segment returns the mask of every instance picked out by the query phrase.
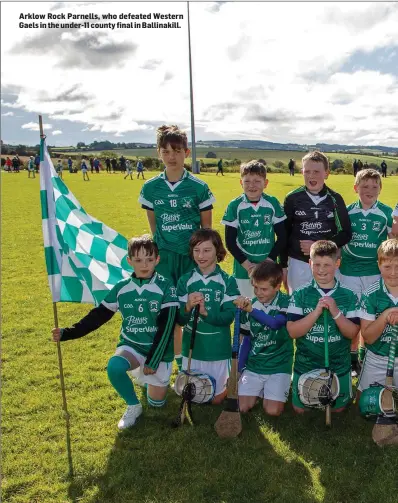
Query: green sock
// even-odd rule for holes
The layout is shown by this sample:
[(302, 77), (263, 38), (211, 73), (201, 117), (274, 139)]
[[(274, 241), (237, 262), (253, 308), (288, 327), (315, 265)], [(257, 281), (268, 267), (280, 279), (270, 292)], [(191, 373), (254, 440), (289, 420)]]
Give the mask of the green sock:
[(182, 368), (182, 355), (180, 354), (176, 355), (175, 356), (175, 360), (177, 364), (178, 368), (179, 373), (180, 372)]
[(127, 374), (127, 372), (130, 368), (130, 363), (124, 358), (120, 356), (112, 356), (108, 362), (107, 370), (109, 379), (111, 383), (120, 396), (124, 399), (127, 405), (135, 405), (140, 403), (136, 395), (133, 384), (130, 378)]
[(358, 362), (358, 351), (351, 351), (351, 363), (354, 363)]
[(361, 362), (363, 362), (365, 356), (366, 348), (362, 346), (360, 346), (359, 349), (358, 354), (360, 363)]

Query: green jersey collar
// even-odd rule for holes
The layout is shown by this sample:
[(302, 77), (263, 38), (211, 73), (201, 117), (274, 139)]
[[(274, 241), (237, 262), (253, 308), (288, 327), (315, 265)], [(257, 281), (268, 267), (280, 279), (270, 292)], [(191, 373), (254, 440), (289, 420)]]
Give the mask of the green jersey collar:
[(385, 283), (383, 278), (380, 278), (380, 281), (383, 288), (384, 293), (389, 297), (394, 304), (396, 306), (398, 303), (398, 297), (394, 297), (389, 291)]
[(206, 279), (207, 279), (210, 277), (220, 274), (221, 270), (220, 266), (217, 264), (216, 263), (216, 267), (213, 272), (210, 273), (206, 275), (203, 274), (200, 269), (197, 265), (194, 269), (199, 275)]
[(336, 277), (335, 279), (335, 286), (326, 293), (320, 288), (317, 282), (316, 282), (314, 278), (311, 283), (312, 287), (316, 289), (321, 296), (322, 297), (328, 296), (332, 296), (335, 291), (340, 287), (340, 283)]
[(153, 275), (149, 278), (137, 278), (136, 274), (134, 271), (131, 275), (131, 280), (139, 286), (143, 286), (143, 285), (152, 283), (155, 281), (157, 274), (156, 270)]
[(263, 192), (261, 195), (259, 200), (257, 201), (250, 201), (245, 193), (242, 193), (244, 202), (248, 203), (249, 204), (257, 204), (262, 201), (261, 200), (265, 198), (265, 194)]
[[(179, 180), (178, 180), (174, 183), (177, 183), (183, 180), (189, 176), (189, 175), (188, 171), (184, 168), (183, 173)], [(170, 183), (167, 177), (166, 170), (165, 168), (164, 170), (160, 175), (160, 177), (164, 179), (168, 182)]]
[(362, 205), (361, 201), (359, 199), (357, 202), (357, 207), (362, 210), (366, 212), (375, 208), (378, 206), (379, 201), (377, 199), (375, 202), (372, 206), (365, 210)]

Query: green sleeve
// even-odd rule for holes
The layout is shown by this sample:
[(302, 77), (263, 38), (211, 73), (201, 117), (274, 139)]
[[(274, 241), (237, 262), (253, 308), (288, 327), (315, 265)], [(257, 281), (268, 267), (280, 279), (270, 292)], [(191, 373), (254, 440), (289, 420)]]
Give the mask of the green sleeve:
[(142, 186), (142, 187), (138, 201), (141, 205), (144, 205), (152, 209), (154, 208), (152, 191), (150, 187), (150, 184), (146, 183)]
[(202, 184), (199, 193), (199, 209), (202, 209), (207, 207), (211, 205), (215, 202), (215, 198), (207, 184)]
[(387, 232), (390, 233), (392, 229), (393, 221), (393, 212), (392, 208), (389, 207), (388, 209), (387, 218)]
[[(118, 303), (118, 293), (121, 287), (120, 282), (119, 282), (109, 291), (104, 299), (101, 303), (103, 305), (108, 309), (114, 312), (118, 311), (119, 306)], [(125, 283), (125, 281), (124, 280), (123, 283), (123, 287)]]
[(236, 310), (236, 306), (232, 303), (239, 295), (239, 290), (235, 278), (229, 275), (226, 286), (226, 290), (220, 304), (217, 305), (218, 309), (213, 309), (209, 311), (207, 316), (202, 318), (207, 322), (212, 325), (217, 326), (221, 326), (230, 325), (234, 319)]
[(360, 318), (363, 319), (370, 321), (374, 321), (376, 318), (376, 307), (372, 301), (372, 295), (366, 295), (366, 293), (363, 293), (361, 299), (359, 313), (358, 313)]
[(237, 213), (237, 205), (235, 201), (231, 201), (227, 207), (221, 222), (224, 225), (228, 225), (237, 229), (239, 225)]
[(178, 282), (177, 287), (177, 296), (179, 304), (178, 323), (183, 326), (187, 324), (191, 316), (191, 312), (185, 312), (185, 307), (188, 300), (188, 294), (186, 285), (187, 283), (187, 278), (183, 275)]
[(286, 219), (286, 216), (283, 207), (278, 200), (274, 197), (273, 197), (271, 201), (274, 209), (274, 214), (272, 222), (274, 225)]
[(292, 296), (290, 298), (288, 307), (287, 312), (291, 314), (295, 314), (303, 316), (304, 312), (302, 300), (302, 290), (299, 290), (294, 292)]

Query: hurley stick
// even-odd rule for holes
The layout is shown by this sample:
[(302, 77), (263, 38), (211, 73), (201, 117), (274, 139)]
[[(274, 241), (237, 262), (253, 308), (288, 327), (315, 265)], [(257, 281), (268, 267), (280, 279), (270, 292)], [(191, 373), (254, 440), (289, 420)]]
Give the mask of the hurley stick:
[(190, 345), (187, 367), (186, 372), (185, 382), (182, 394), (182, 400), (177, 418), (173, 421), (172, 426), (177, 427), (181, 426), (184, 422), (186, 417), (188, 421), (192, 426), (193, 424), (191, 412), (191, 402), (192, 398), (191, 393), (191, 386), (188, 381), (189, 381), (189, 376), (191, 364), (193, 350), (196, 334), (198, 322), (200, 305), (196, 305), (194, 309), (194, 316), (192, 326)]
[[(395, 420), (392, 418), (383, 416), (379, 416), (375, 425), (372, 431), (372, 437), (375, 443), (380, 446), (390, 444), (398, 444), (398, 427)], [(385, 385), (390, 388), (393, 384), (395, 359), (395, 355), (397, 340), (397, 329), (395, 326), (391, 336), (387, 367)], [(393, 396), (391, 391), (386, 389), (383, 394), (382, 400), (383, 410), (393, 410)]]
[(240, 309), (237, 309), (235, 316), (234, 331), (232, 351), (232, 359), (231, 370), (228, 382), (227, 397), (227, 403), (225, 408), (220, 415), (215, 424), (215, 429), (219, 437), (226, 438), (232, 438), (238, 436), (242, 430), (241, 418), (239, 410), (238, 399), (238, 356), (239, 344), (240, 322)]
[[(332, 382), (331, 373), (329, 365), (329, 358), (328, 335), (328, 310), (324, 309), (323, 315), (324, 319), (324, 347), (325, 365), (325, 369), (329, 376), (328, 385), (329, 389), (331, 389)], [(331, 407), (330, 403), (326, 405), (326, 425), (331, 427)]]

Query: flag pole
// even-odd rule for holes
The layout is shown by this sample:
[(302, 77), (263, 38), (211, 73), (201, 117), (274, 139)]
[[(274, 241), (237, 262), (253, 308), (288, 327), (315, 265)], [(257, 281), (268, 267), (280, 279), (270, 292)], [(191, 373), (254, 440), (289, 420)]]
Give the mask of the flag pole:
[[(58, 340), (57, 345), (57, 349), (59, 369), (62, 396), (64, 416), (66, 423), (66, 436), (67, 450), (69, 469), (69, 476), (73, 477), (74, 473), (73, 468), (72, 453), (71, 449), (70, 426), (70, 417), (68, 412), (67, 405), (65, 386), (63, 368), (61, 346), (60, 342)], [(59, 328), (57, 307), (57, 303), (53, 302), (54, 327)], [(42, 116), (39, 114), (39, 121), (40, 137), (42, 141), (45, 137), (43, 130)], [(43, 151), (41, 148), (41, 155)]]
[(189, 58), (189, 65), (190, 87), (190, 99), (191, 121), (191, 143), (192, 165), (192, 173), (196, 173), (196, 148), (195, 135), (194, 114), (193, 91), (192, 69), (191, 50), (191, 46), (190, 23), (189, 0), (187, 3), (187, 11), (188, 15), (187, 19), (188, 23), (188, 36)]

